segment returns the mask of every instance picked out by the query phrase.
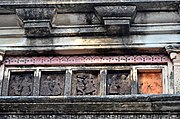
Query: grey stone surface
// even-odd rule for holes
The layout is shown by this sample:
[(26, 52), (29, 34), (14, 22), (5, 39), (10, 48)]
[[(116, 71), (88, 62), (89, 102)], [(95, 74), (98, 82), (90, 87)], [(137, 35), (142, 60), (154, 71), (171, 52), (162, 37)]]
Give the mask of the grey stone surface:
[(136, 6), (99, 6), (94, 8), (95, 9), (95, 13), (96, 13), (99, 19), (101, 19), (102, 23), (104, 23), (105, 27), (107, 30), (107, 34), (110, 35), (129, 35), (130, 23), (132, 21), (134, 21), (134, 17), (136, 13)]
[[(86, 36), (80, 37), (67, 37), (35, 38), (0, 38), (0, 49), (5, 50), (7, 55), (22, 55), (20, 54), (28, 55), (32, 54), (34, 55), (46, 53), (46, 55), (61, 54), (61, 55), (70, 54), (106, 54), (110, 53), (117, 54), (123, 54), (144, 53), (167, 53), (165, 49), (166, 46), (171, 45), (177, 45), (179, 42), (180, 35), (176, 34), (165, 34), (161, 35), (160, 34), (156, 35), (133, 35), (126, 37), (90, 37)], [(129, 47), (129, 50), (125, 49)]]
[(179, 13), (176, 11), (175, 12), (173, 11), (164, 12), (164, 11), (155, 12), (151, 12), (147, 11), (149, 12), (138, 12), (134, 21), (134, 23), (139, 24), (150, 24), (155, 23), (153, 24), (164, 23), (178, 23), (178, 22), (180, 19)]
[(2, 114), (8, 112), (10, 115), (16, 112), (16, 114), (24, 114), (22, 115), (31, 114), (47, 114), (45, 115), (54, 114), (69, 114), (71, 115), (76, 114), (74, 115), (80, 114), (85, 115), (89, 114), (98, 115), (109, 114), (113, 113), (115, 115), (124, 115), (128, 116), (128, 114), (135, 115), (154, 115), (152, 114), (159, 115), (168, 115), (179, 114), (178, 112), (180, 108), (179, 103), (180, 96), (178, 95), (125, 95), (123, 96), (68, 96), (64, 97), (60, 96), (43, 96), (37, 97), (39, 96), (28, 96), (30, 97), (22, 96), (4, 96), (0, 97), (0, 113)]
[(52, 8), (25, 8), (23, 9), (16, 9), (16, 13), (18, 16), (22, 21), (24, 25), (25, 31), (26, 36), (29, 37), (41, 37), (48, 36), (50, 35), (53, 17), (54, 17), (56, 13), (56, 9)]
[[(28, 7), (29, 6), (37, 6), (37, 5), (45, 7), (49, 6), (51, 7), (55, 7), (53, 6), (59, 5), (59, 8), (61, 12), (74, 12), (76, 11), (81, 12), (85, 10), (86, 11), (91, 11), (93, 6), (96, 5), (121, 5), (122, 3), (127, 5), (130, 4), (136, 5), (138, 6), (138, 10), (176, 10), (178, 6), (179, 0), (165, 0), (161, 1), (157, 0), (120, 0), (94, 0), (96, 1), (92, 0), (50, 0), (52, 1), (46, 0), (12, 0), (2, 0), (0, 4), (4, 6), (11, 5), (16, 7), (21, 5), (22, 6)], [(83, 8), (87, 8), (85, 9), (78, 9), (77, 6)], [(68, 7), (65, 7), (66, 6)]]
[[(21, 1), (16, 0), (14, 1), (3, 1), (0, 3), (1, 9), (0, 13), (4, 14), (5, 10), (9, 14), (8, 10), (12, 11), (12, 13), (17, 14), (24, 24), (20, 23), (20, 24), (25, 30), (25, 35), (28, 37), (66, 36), (93, 35), (93, 36), (106, 35), (116, 35), (118, 36), (134, 34), (144, 34), (167, 33), (179, 33), (179, 19), (178, 10), (179, 2), (178, 0), (164, 1), (143, 1), (137, 0), (133, 1), (125, 0), (121, 1), (117, 0), (111, 1), (106, 1), (102, 0), (94, 1), (87, 0), (81, 1), (65, 1), (61, 0), (55, 1), (40, 1), (42, 0), (34, 1), (35, 0), (27, 1)], [(137, 26), (131, 30), (130, 26), (134, 26), (130, 23), (142, 24), (146, 23), (177, 23), (175, 24), (162, 24), (169, 27), (164, 29), (161, 24), (156, 24), (159, 28), (150, 29), (152, 26), (141, 27)], [(13, 21), (7, 21), (13, 25), (19, 20), (15, 20)], [(62, 27), (62, 25), (66, 25), (66, 28)], [(152, 12), (145, 12), (149, 10)], [(98, 24), (100, 26), (93, 26)], [(59, 14), (56, 17), (56, 13)], [(136, 11), (138, 12), (136, 16)], [(57, 27), (56, 25), (61, 25)], [(134, 22), (135, 16), (136, 18)]]

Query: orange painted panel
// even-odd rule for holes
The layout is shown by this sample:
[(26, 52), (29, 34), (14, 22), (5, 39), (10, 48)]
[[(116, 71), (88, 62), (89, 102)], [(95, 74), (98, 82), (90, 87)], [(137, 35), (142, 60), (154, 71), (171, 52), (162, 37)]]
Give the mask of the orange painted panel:
[(162, 76), (162, 73), (160, 72), (140, 72), (139, 75), (140, 80), (139, 80), (138, 84), (139, 82), (139, 90), (141, 94), (162, 94), (163, 92)]

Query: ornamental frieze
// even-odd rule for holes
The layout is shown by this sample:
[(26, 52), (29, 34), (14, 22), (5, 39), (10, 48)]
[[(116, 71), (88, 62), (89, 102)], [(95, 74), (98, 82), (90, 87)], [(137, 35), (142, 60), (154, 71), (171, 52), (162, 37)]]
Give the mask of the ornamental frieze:
[(73, 65), (90, 64), (114, 64), (131, 63), (166, 63), (170, 61), (168, 57), (164, 55), (131, 55), (133, 56), (128, 55), (124, 55), (122, 56), (64, 56), (46, 57), (5, 57), (4, 62), (5, 65)]

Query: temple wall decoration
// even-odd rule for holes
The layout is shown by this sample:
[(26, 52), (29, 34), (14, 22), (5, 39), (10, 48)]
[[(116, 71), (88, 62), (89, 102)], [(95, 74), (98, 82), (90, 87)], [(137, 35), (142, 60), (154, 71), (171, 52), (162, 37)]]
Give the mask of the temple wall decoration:
[(180, 31), (180, 0), (1, 0), (0, 5), (0, 118), (5, 119), (147, 119), (180, 119)]
[(131, 81), (130, 72), (126, 71), (128, 72), (121, 71), (117, 72), (118, 71), (109, 71), (107, 75), (107, 95), (126, 95), (131, 94), (131, 90), (130, 85), (131, 87)]
[(9, 88), (9, 95), (12, 96), (31, 96), (33, 92), (33, 77), (34, 77), (32, 72), (19, 72), (17, 73), (13, 72), (10, 77)]
[(142, 94), (162, 94), (163, 92), (163, 85), (162, 80), (163, 82), (162, 77), (162, 73), (160, 72), (141, 72), (140, 74), (139, 72), (139, 77), (140, 79), (138, 83), (139, 85), (139, 93)]
[(75, 95), (98, 95), (99, 93), (99, 87), (100, 83), (99, 80), (99, 76), (98, 72), (89, 71), (87, 72), (78, 72), (73, 74), (72, 83), (72, 94)]
[(65, 73), (61, 72), (49, 72), (45, 71), (47, 72), (42, 72), (41, 79), (40, 94), (40, 95), (45, 96), (58, 96), (63, 95), (64, 91), (64, 87)]
[[(169, 83), (167, 65), (170, 61), (168, 57), (163, 55), (157, 55), (149, 56), (141, 55), (137, 56), (138, 55), (134, 56), (82, 56), (74, 56), (52, 57), (30, 57), (32, 58), (24, 57), (6, 57), (4, 62), (5, 70), (4, 75), (4, 79), (2, 82), (2, 95), (21, 96), (62, 96), (67, 95), (71, 96), (106, 95), (120, 95), (143, 94), (164, 94), (171, 93), (169, 89), (173, 90), (173, 88)], [(113, 67), (106, 64), (114, 65)], [(81, 66), (86, 65), (86, 68)], [(33, 63), (34, 67), (31, 66)], [(150, 63), (152, 65), (147, 65)], [(17, 66), (18, 64), (19, 68)]]
[(74, 65), (91, 64), (89, 65), (96, 64), (110, 64), (115, 63), (113, 64), (126, 63), (161, 63), (165, 63), (169, 61), (170, 61), (168, 57), (164, 55), (127, 55), (119, 55), (117, 56), (69, 56), (51, 57), (5, 57), (4, 64), (7, 65)]

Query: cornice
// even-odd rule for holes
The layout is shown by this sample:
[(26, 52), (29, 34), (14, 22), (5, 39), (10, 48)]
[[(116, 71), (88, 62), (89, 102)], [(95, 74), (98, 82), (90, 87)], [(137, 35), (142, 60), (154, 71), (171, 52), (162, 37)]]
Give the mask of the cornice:
[[(128, 5), (137, 6), (137, 10), (141, 11), (142, 10), (177, 10), (180, 2), (180, 0), (1, 0), (0, 5), (0, 6), (12, 8), (27, 7), (49, 7), (58, 8), (63, 12), (71, 12), (84, 11), (90, 12), (94, 6), (109, 5)], [(86, 8), (86, 10), (85, 11), (82, 9), (77, 9), (79, 8)], [(73, 8), (73, 11), (72, 10)]]
[[(109, 36), (125, 36), (135, 34), (144, 34), (167, 33), (178, 33), (180, 28), (178, 23), (172, 26), (167, 25), (162, 27), (153, 26), (148, 29), (143, 27), (134, 27), (133, 25), (136, 15), (136, 13), (141, 11), (146, 12), (153, 11), (157, 12), (166, 11), (178, 11), (179, 9), (180, 0), (12, 0), (1, 0), (0, 5), (1, 11), (6, 10), (10, 10), (14, 14), (15, 14), (19, 17), (22, 28), (25, 30), (25, 35), (28, 37), (35, 37), (68, 36), (96, 35)], [(66, 13), (83, 13), (87, 15), (90, 13), (96, 14), (95, 15), (100, 22), (99, 24), (88, 24), (84, 26), (77, 24), (75, 28), (75, 26), (69, 25), (65, 28), (61, 25), (57, 27), (53, 24), (53, 19), (59, 14), (64, 14)], [(104, 13), (108, 13), (105, 15), (104, 17)]]

